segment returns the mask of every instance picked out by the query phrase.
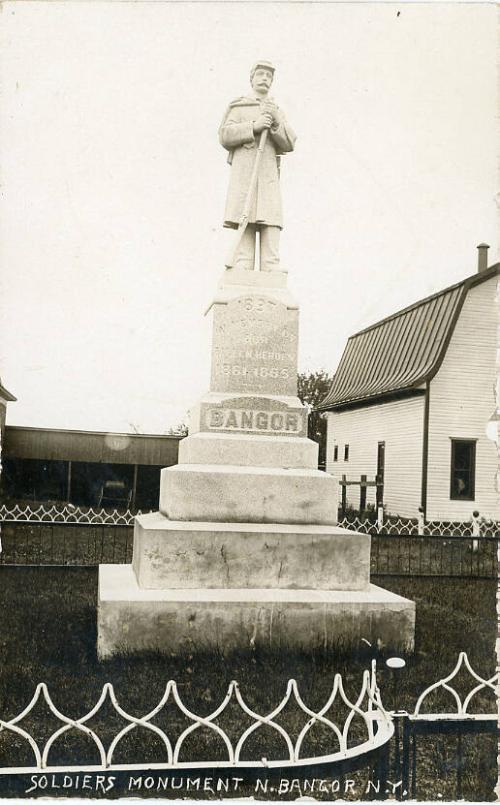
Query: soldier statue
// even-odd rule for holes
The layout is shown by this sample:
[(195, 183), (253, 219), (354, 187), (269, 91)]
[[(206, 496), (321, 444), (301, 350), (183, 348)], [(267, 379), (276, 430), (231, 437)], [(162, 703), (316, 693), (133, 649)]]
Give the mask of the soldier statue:
[(256, 63), (251, 70), (250, 79), (253, 94), (237, 98), (229, 105), (219, 130), (220, 144), (229, 151), (228, 162), (232, 166), (226, 204), (224, 226), (238, 230), (234, 247), (225, 268), (254, 270), (256, 245), (256, 233), (259, 232), (261, 271), (281, 271), (279, 255), (279, 239), (282, 226), (282, 209), (279, 182), (279, 163), (281, 154), (293, 151), (296, 137), (281, 111), (269, 95), (275, 69), (269, 61), (262, 60)]

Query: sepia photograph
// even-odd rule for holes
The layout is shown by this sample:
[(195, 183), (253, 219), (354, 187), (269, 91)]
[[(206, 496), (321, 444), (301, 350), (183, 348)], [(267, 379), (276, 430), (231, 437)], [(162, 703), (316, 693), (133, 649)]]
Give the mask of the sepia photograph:
[(499, 364), (498, 6), (490, 2), (339, 2), (268, 0), (4, 0), (0, 22), (0, 613), (0, 801), (111, 799), (311, 801), (495, 801), (500, 797), (498, 704), (497, 591), (500, 549)]

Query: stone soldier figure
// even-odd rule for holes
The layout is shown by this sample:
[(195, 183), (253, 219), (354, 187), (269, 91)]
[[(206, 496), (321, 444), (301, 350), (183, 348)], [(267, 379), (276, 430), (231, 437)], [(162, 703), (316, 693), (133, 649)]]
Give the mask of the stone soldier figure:
[(269, 61), (259, 61), (253, 67), (250, 76), (252, 95), (237, 98), (229, 105), (219, 130), (220, 144), (229, 151), (228, 161), (232, 167), (226, 205), (224, 226), (235, 229), (240, 225), (248, 194), (260, 140), (264, 131), (268, 131), (258, 166), (256, 182), (249, 209), (248, 223), (234, 255), (233, 268), (254, 270), (256, 231), (260, 236), (260, 271), (280, 271), (279, 250), (279, 238), (282, 225), (282, 212), (279, 182), (279, 155), (293, 151), (296, 137), (281, 111), (268, 95), (273, 79), (275, 69)]

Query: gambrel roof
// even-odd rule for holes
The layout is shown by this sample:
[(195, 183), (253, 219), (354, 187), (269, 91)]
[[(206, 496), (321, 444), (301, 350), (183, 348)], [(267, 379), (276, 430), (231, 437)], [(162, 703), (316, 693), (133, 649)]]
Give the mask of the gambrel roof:
[(381, 401), (385, 398), (419, 393), (418, 388), (436, 374), (443, 359), (461, 309), (469, 288), (500, 274), (499, 263), (444, 290), (399, 311), (350, 337), (339, 364), (332, 386), (317, 410), (330, 410)]

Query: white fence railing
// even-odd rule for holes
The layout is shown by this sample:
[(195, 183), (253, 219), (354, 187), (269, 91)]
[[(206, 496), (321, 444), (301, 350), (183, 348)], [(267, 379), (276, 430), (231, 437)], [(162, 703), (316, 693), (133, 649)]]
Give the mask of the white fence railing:
[[(207, 716), (198, 716), (183, 703), (176, 681), (169, 681), (160, 702), (144, 716), (136, 717), (127, 712), (119, 703), (112, 684), (106, 682), (96, 705), (83, 717), (75, 720), (62, 713), (53, 702), (46, 684), (39, 684), (32, 699), (20, 714), (8, 720), (0, 720), (0, 747), (2, 732), (14, 734), (27, 742), (33, 753), (33, 765), (17, 767), (0, 768), (0, 774), (29, 773), (33, 771), (55, 772), (60, 771), (92, 771), (129, 769), (216, 768), (221, 769), (250, 768), (297, 767), (321, 763), (329, 764), (363, 755), (386, 744), (394, 733), (393, 721), (382, 705), (376, 681), (376, 668), (373, 662), (371, 671), (363, 672), (361, 689), (354, 702), (346, 695), (341, 674), (335, 674), (332, 690), (325, 704), (318, 710), (310, 709), (302, 698), (295, 680), (289, 680), (285, 695), (276, 707), (266, 715), (259, 715), (245, 702), (237, 682), (231, 682), (222, 703)], [(121, 742), (130, 732), (142, 728), (155, 734), (162, 742), (164, 757), (156, 763), (139, 760), (133, 763), (121, 764), (114, 761)], [(71, 730), (77, 730), (90, 738), (97, 749), (99, 764), (85, 762), (63, 766), (55, 764), (51, 759), (57, 748), (58, 742)], [(227, 757), (223, 760), (203, 760), (181, 759), (186, 738), (201, 727), (212, 731), (220, 740)], [(273, 729), (280, 736), (283, 747), (282, 758), (270, 761), (264, 757), (245, 757), (245, 747), (250, 737), (263, 726)], [(44, 702), (52, 714), (62, 725), (40, 744), (20, 723), (31, 714), (40, 701)], [(190, 723), (175, 741), (166, 731), (152, 721), (173, 701)], [(328, 729), (337, 751), (311, 757), (302, 750), (308, 734), (317, 723)], [(242, 714), (253, 722), (233, 741), (217, 721), (231, 703), (239, 706)], [(126, 724), (105, 741), (96, 728), (89, 728), (88, 723), (110, 704)], [(304, 725), (294, 740), (289, 733), (276, 719), (290, 702), (299, 707), (304, 716)], [(347, 709), (347, 714), (342, 724), (335, 723), (326, 715), (337, 702), (342, 702)], [(365, 740), (354, 740), (360, 733), (359, 729), (352, 734), (354, 718), (361, 719)]]
[[(393, 713), (397, 721), (402, 720), (403, 731), (401, 773), (404, 788), (412, 799), (417, 799), (417, 742), (422, 735), (424, 741), (423, 746), (429, 746), (429, 736), (436, 735), (445, 736), (455, 744), (456, 752), (453, 762), (456, 778), (456, 786), (454, 799), (462, 800), (465, 771), (465, 761), (462, 735), (495, 734), (497, 747), (499, 737), (498, 688), (500, 675), (498, 671), (490, 678), (484, 678), (473, 669), (465, 652), (460, 652), (455, 668), (449, 674), (425, 689), (420, 695), (412, 712)], [(438, 703), (443, 692), (448, 703), (451, 699), (452, 707), (445, 712), (441, 711), (442, 704), (436, 704), (436, 694)], [(496, 752), (494, 747), (491, 760), (491, 768), (495, 768), (495, 760)], [(396, 736), (399, 736), (399, 727), (395, 727)], [(485, 773), (485, 768), (479, 773)]]
[(128, 510), (120, 512), (116, 509), (110, 511), (103, 508), (99, 509), (77, 507), (72, 504), (46, 506), (41, 504), (33, 508), (29, 505), (21, 506), (17, 504), (10, 507), (4, 504), (0, 506), (0, 522), (13, 522), (63, 524), (125, 526), (132, 526), (135, 518), (142, 511), (132, 512)]
[[(490, 691), (496, 698), (499, 681), (499, 672), (495, 673), (491, 678), (487, 679), (482, 677), (472, 668), (466, 652), (460, 652), (455, 668), (450, 674), (428, 687), (420, 696), (413, 711), (409, 716), (412, 720), (467, 720), (494, 720), (498, 719), (498, 713), (494, 711), (494, 703), (492, 703), (492, 713), (477, 713), (471, 711), (471, 707), (481, 692)], [(427, 710), (432, 694), (442, 690), (450, 694), (457, 709), (446, 713), (436, 713), (431, 706)], [(462, 669), (468, 672), (473, 681), (472, 686), (465, 694), (458, 691), (452, 684), (456, 679)]]
[[(285, 694), (276, 707), (266, 715), (259, 714), (247, 704), (236, 681), (231, 682), (223, 700), (210, 714), (203, 716), (194, 713), (182, 700), (177, 683), (170, 679), (158, 704), (144, 716), (133, 716), (120, 704), (112, 684), (106, 682), (95, 706), (85, 715), (77, 719), (67, 716), (54, 704), (46, 684), (39, 684), (30, 702), (16, 717), (0, 720), (0, 750), (6, 735), (14, 736), (31, 748), (32, 762), (25, 766), (0, 766), (0, 775), (86, 771), (214, 769), (289, 769), (328, 764), (328, 773), (333, 774), (332, 763), (358, 761), (378, 750), (387, 751), (398, 722), (404, 718), (402, 774), (405, 779), (410, 779), (409, 741), (425, 723), (432, 724), (434, 733), (451, 720), (456, 728), (471, 722), (487, 723), (495, 730), (497, 717), (495, 695), (499, 680), (499, 672), (485, 679), (473, 669), (465, 652), (461, 652), (453, 672), (424, 689), (411, 712), (385, 709), (381, 701), (375, 660), (370, 670), (364, 671), (360, 691), (354, 700), (346, 695), (342, 675), (335, 675), (331, 692), (321, 709), (313, 709), (304, 702), (295, 679), (289, 680)], [(133, 731), (143, 729), (160, 739), (162, 755), (154, 763), (139, 756), (126, 764), (117, 760), (122, 740)], [(225, 755), (224, 759), (199, 759), (183, 756), (186, 739), (200, 729), (208, 730), (216, 736)], [(97, 763), (84, 757), (65, 765), (56, 757), (64, 753), (63, 738), (73, 730), (90, 738), (96, 750)], [(272, 728), (282, 748), (279, 759), (268, 759), (261, 750), (246, 750), (249, 739), (262, 727)], [(46, 707), (61, 725), (40, 742), (22, 723), (26, 718), (32, 724), (38, 704)], [(190, 722), (176, 737), (153, 721), (174, 703), (182, 717)], [(244, 722), (251, 720), (250, 726), (240, 728), (232, 739), (219, 720), (235, 704)], [(299, 709), (304, 718), (301, 728), (294, 720), (294, 736), (277, 720), (289, 704)], [(308, 735), (316, 724), (328, 729), (314, 755), (304, 750)], [(431, 696), (441, 690), (450, 694), (455, 707), (445, 712), (436, 709)], [(491, 693), (491, 705), (482, 700), (477, 713), (472, 706), (483, 692)], [(332, 720), (331, 711), (340, 706), (345, 714), (342, 719)], [(113, 712), (113, 728), (108, 724), (110, 704)], [(464, 672), (472, 678), (469, 687), (464, 685)], [(235, 709), (231, 709), (232, 730), (234, 734)], [(124, 724), (116, 727), (114, 716), (119, 716)], [(456, 684), (460, 672), (463, 676), (458, 690)], [(268, 750), (276, 754), (276, 744)], [(99, 726), (90, 727), (93, 718)], [(170, 714), (169, 726), (175, 724)], [(395, 738), (399, 741), (397, 728)]]
[[(495, 537), (500, 535), (500, 523), (486, 520), (478, 515), (472, 517), (471, 521), (432, 521), (424, 522), (422, 518), (392, 518), (384, 515), (375, 522), (366, 517), (346, 516), (339, 520), (338, 525), (349, 529), (372, 534), (406, 535), (479, 537), (484, 536)], [(108, 525), (133, 526), (135, 516), (142, 514), (141, 510), (133, 512), (129, 509), (124, 511), (79, 507), (68, 503), (58, 505), (54, 504), (48, 505), (40, 504), (36, 506), (14, 504), (10, 505), (4, 504), (0, 505), (0, 522), (69, 524), (90, 525)]]
[(396, 536), (427, 536), (450, 537), (458, 536), (467, 537), (500, 537), (500, 523), (493, 521), (489, 521), (479, 517), (474, 517), (469, 521), (425, 521), (417, 519), (384, 517), (375, 522), (367, 518), (356, 516), (351, 517), (347, 516), (339, 520), (338, 525), (345, 528), (374, 535), (380, 533)]

